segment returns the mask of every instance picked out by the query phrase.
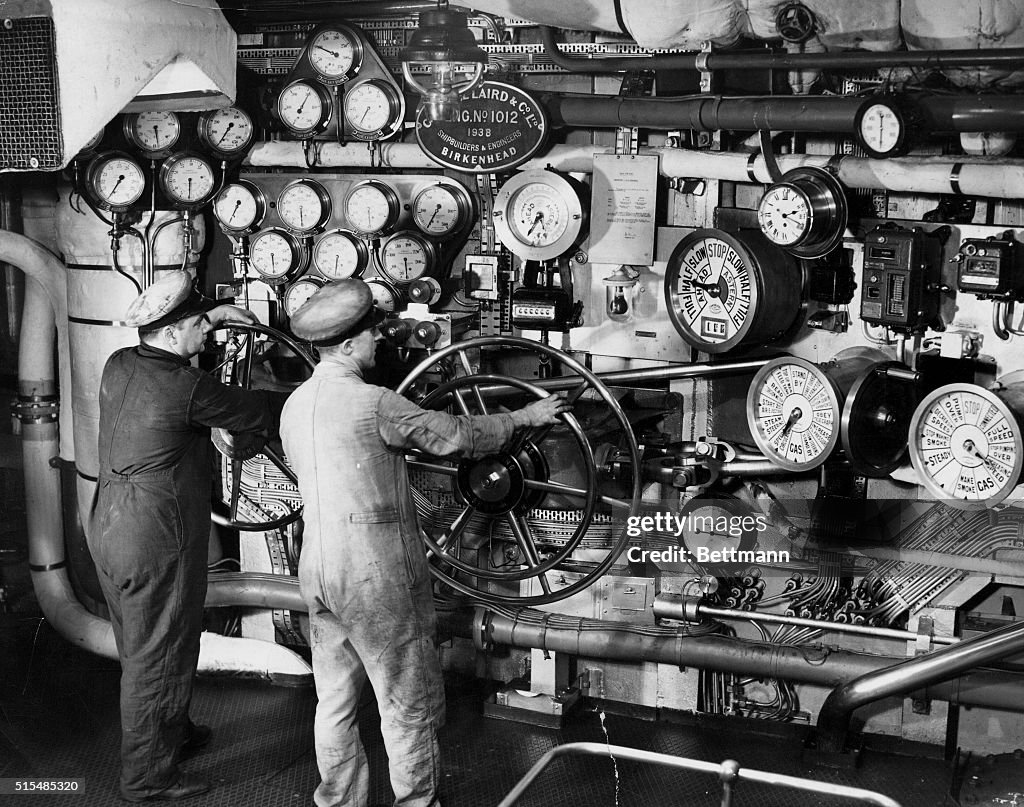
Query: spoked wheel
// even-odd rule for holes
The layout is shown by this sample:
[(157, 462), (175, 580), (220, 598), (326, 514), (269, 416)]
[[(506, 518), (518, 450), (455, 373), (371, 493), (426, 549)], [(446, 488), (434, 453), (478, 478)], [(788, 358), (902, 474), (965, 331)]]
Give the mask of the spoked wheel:
[[(230, 461), (230, 493), (228, 497), (229, 517), (214, 516), (214, 521), (241, 531), (272, 531), (296, 521), (302, 515), (302, 506), (293, 503), (300, 501), (297, 491), (287, 496), (274, 496), (266, 501), (259, 501), (259, 492), (245, 492), (241, 484), (246, 463), (253, 463), (253, 475), (258, 478), (265, 475), (259, 464), (270, 465), (269, 473), (279, 473), (285, 482), (297, 488), (297, 478), (281, 453), (268, 443), (263, 435), (255, 433), (232, 433), (224, 429), (213, 429), (211, 435), (214, 447)], [(222, 382), (248, 389), (252, 388), (254, 371), (280, 353), (279, 345), (285, 345), (311, 372), (316, 362), (294, 339), (272, 328), (257, 324), (227, 323), (219, 329), (228, 331), (227, 356), (215, 371)], [(268, 513), (264, 520), (250, 520), (240, 517), (240, 508), (256, 513)], [(267, 341), (257, 340), (256, 335), (267, 336)]]
[[(437, 459), (411, 453), (406, 458), (410, 470), (448, 478), (457, 502), (449, 524), (420, 530), (435, 577), (455, 590), (479, 600), (526, 606), (545, 604), (564, 599), (590, 586), (611, 567), (627, 545), (627, 522), (640, 507), (641, 477), (635, 472), (629, 500), (600, 495), (593, 451), (578, 418), (571, 413), (560, 416), (563, 424), (519, 435), (503, 451), (480, 458), (457, 460)], [(567, 393), (568, 402), (575, 404), (586, 394), (589, 399), (598, 397), (620, 423), (624, 443), (634, 469), (640, 469), (640, 452), (627, 417), (616, 399), (595, 375), (559, 349), (518, 337), (484, 337), (454, 344), (430, 356), (414, 368), (398, 388), (399, 394), (407, 394), (421, 377), (454, 357), (464, 374), (438, 386), (417, 402), (425, 408), (442, 409), (465, 415), (488, 414), (506, 411), (500, 402), (512, 395), (542, 398), (549, 393), (522, 379), (500, 375), (473, 375), (469, 353), (490, 346), (529, 350), (562, 367), (566, 378), (579, 377), (579, 384)], [(573, 578), (583, 568), (582, 576), (567, 584), (559, 569), (578, 551), (593, 552), (582, 545), (599, 509), (602, 516), (611, 511), (613, 525), (610, 543), (601, 560), (574, 566)], [(572, 504), (571, 515), (576, 522), (571, 535), (553, 540), (544, 535), (535, 514), (549, 497)], [(497, 532), (513, 549), (514, 562), (497, 564), (462, 559), (481, 531), (492, 537)], [(559, 480), (555, 468), (564, 457), (567, 437), (574, 457), (575, 485)], [(519, 595), (492, 590), (491, 583), (505, 583), (521, 589), (521, 581), (535, 579), (541, 593)], [(430, 497), (414, 484), (414, 494), (424, 507)]]

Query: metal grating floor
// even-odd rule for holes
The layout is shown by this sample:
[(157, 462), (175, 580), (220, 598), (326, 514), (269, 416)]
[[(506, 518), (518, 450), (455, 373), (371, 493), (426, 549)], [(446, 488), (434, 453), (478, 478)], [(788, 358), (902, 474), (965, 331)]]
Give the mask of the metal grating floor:
[[(474, 682), (449, 679), (449, 720), (441, 735), (445, 775), (442, 795), (446, 807), (494, 806), (547, 750), (558, 744), (577, 741), (604, 742), (717, 762), (730, 757), (749, 767), (881, 791), (907, 807), (936, 807), (945, 803), (951, 780), (950, 766), (939, 760), (865, 752), (862, 765), (856, 770), (816, 768), (801, 761), (799, 740), (780, 734), (752, 733), (758, 727), (720, 721), (652, 722), (614, 714), (602, 715), (584, 709), (559, 731), (486, 718), (481, 715), (482, 688)], [(39, 801), (53, 807), (104, 807), (117, 804), (118, 664), (77, 650), (55, 634), (46, 621), (0, 615), (0, 777), (72, 777), (86, 780), (84, 794), (0, 798), (3, 805)], [(186, 801), (192, 807), (279, 807), (310, 804), (317, 777), (312, 745), (312, 722), (315, 698), (312, 688), (285, 689), (249, 679), (203, 678), (197, 685), (192, 716), (214, 728), (214, 739), (208, 751), (186, 764), (217, 783), (210, 793)], [(713, 777), (621, 761), (615, 765), (606, 758), (567, 758), (549, 767), (519, 804), (532, 806), (619, 805), (624, 807), (660, 805), (719, 806), (721, 793)], [(851, 802), (744, 783), (737, 789), (733, 805), (837, 807)], [(385, 756), (372, 699), (364, 703), (362, 727), (373, 776), (372, 803), (391, 803)]]

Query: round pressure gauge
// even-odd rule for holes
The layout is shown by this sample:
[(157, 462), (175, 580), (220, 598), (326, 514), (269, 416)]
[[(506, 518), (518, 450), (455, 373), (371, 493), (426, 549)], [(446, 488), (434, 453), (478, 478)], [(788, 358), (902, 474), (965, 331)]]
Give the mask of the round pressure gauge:
[(283, 307), (288, 317), (292, 317), (325, 283), (324, 279), (312, 276), (306, 276), (297, 280), (288, 287), (283, 296)]
[(214, 200), (213, 209), (214, 215), (223, 230), (233, 235), (240, 235), (254, 232), (259, 226), (265, 214), (266, 206), (265, 198), (261, 190), (254, 184), (245, 180), (239, 180), (224, 187)]
[(123, 212), (139, 201), (145, 191), (146, 177), (142, 167), (130, 156), (122, 152), (112, 151), (99, 154), (90, 162), (86, 174), (86, 190), (93, 202), (102, 209), (114, 212)]
[(278, 116), (294, 137), (307, 138), (324, 130), (330, 121), (333, 110), (333, 101), (329, 92), (320, 84), (299, 80), (289, 84), (282, 89), (278, 97), (277, 106)]
[(583, 197), (579, 184), (562, 175), (548, 170), (531, 170), (515, 175), (503, 185), (496, 197), (494, 207), (494, 225), (497, 236), (508, 249), (523, 259), (540, 261), (556, 258), (570, 250), (581, 238), (586, 217)]
[(745, 231), (733, 234), (714, 229), (701, 229), (687, 235), (675, 247), (667, 263), (664, 289), (669, 316), (678, 333), (692, 346), (709, 353), (723, 353), (741, 345), (762, 344), (776, 338), (793, 323), (799, 311), (801, 296), (801, 272), (792, 257), (768, 241), (758, 231)]
[(747, 403), (748, 424), (755, 441), (767, 458), (780, 467), (793, 471), (808, 471), (822, 464), (833, 451), (839, 438), (841, 401), (838, 389), (821, 368), (806, 360), (794, 357), (783, 357), (769, 362), (757, 372), (748, 390)]
[(682, 528), (679, 539), (689, 553), (688, 557), (700, 563), (714, 566), (733, 565), (728, 559), (733, 552), (752, 549), (756, 546), (758, 533), (751, 508), (735, 497), (727, 494), (695, 496), (687, 502), (680, 514), (680, 524)]
[(415, 197), (412, 207), (412, 214), (415, 225), (424, 233), (434, 236), (445, 236), (462, 228), (469, 220), (472, 215), (473, 209), (471, 198), (461, 185), (438, 183), (421, 190)]
[(933, 495), (961, 509), (987, 508), (1004, 500), (1019, 482), (1024, 454), (1019, 395), (1012, 409), (1005, 398), (993, 391), (968, 383), (955, 383), (938, 388), (923, 399), (912, 416), (909, 444), (911, 462), (921, 476), (924, 487)]
[(301, 246), (294, 236), (283, 230), (277, 229), (268, 229), (257, 234), (251, 239), (249, 259), (252, 268), (259, 273), (264, 281), (271, 285), (277, 285), (284, 282), (301, 268), (303, 255)]
[(170, 111), (152, 111), (126, 115), (123, 122), (124, 135), (129, 142), (150, 158), (164, 157), (176, 144), (181, 136), (181, 123), (177, 113)]
[(380, 270), (387, 278), (399, 284), (406, 284), (424, 277), (433, 270), (436, 259), (436, 252), (434, 244), (415, 232), (402, 231), (388, 237), (380, 247)]
[(367, 264), (368, 258), (368, 250), (364, 241), (352, 233), (342, 230), (335, 230), (326, 233), (319, 238), (314, 246), (312, 256), (313, 266), (318, 273), (329, 280), (342, 280), (361, 274)]
[(175, 208), (194, 210), (205, 204), (214, 193), (216, 182), (213, 168), (208, 160), (197, 154), (189, 152), (182, 152), (170, 156), (162, 163), (159, 174), (159, 182), (162, 191)]
[(379, 278), (366, 279), (366, 284), (370, 289), (373, 296), (373, 303), (375, 307), (389, 313), (393, 313), (401, 307), (403, 303), (402, 296), (398, 289), (389, 282)]
[(276, 204), (278, 216), (288, 229), (299, 234), (309, 234), (322, 228), (330, 216), (331, 210), (331, 199), (325, 188), (317, 181), (310, 179), (298, 179), (286, 185), (279, 195)]
[(346, 124), (351, 135), (357, 139), (372, 140), (387, 138), (400, 129), (404, 115), (404, 102), (401, 96), (393, 86), (377, 79), (370, 79), (355, 83), (345, 92), (344, 103), (344, 112)]
[(232, 106), (226, 108), (205, 112), (200, 115), (197, 126), (197, 130), (200, 141), (205, 147), (223, 159), (229, 159), (243, 153), (253, 141), (255, 132), (253, 121), (249, 115), (239, 107)]
[(842, 186), (828, 171), (812, 167), (798, 167), (785, 174), (765, 191), (758, 208), (758, 221), (762, 232), (769, 240), (801, 258), (811, 259), (821, 257), (834, 249), (841, 242), (847, 221), (847, 204)]
[(365, 235), (374, 235), (379, 234), (393, 227), (398, 218), (400, 205), (397, 195), (391, 187), (377, 180), (367, 180), (355, 184), (350, 190), (344, 202), (344, 214), (353, 230)]
[(97, 150), (105, 134), (105, 128), (101, 127), (99, 131), (95, 134), (84, 144), (76, 155), (76, 159), (82, 159), (93, 155)]
[(321, 81), (328, 84), (339, 84), (345, 81), (358, 70), (362, 56), (362, 46), (358, 37), (348, 29), (342, 26), (332, 24), (314, 32), (306, 52), (307, 59)]
[(866, 153), (872, 158), (881, 159), (897, 156), (905, 152), (907, 144), (907, 127), (904, 115), (900, 106), (890, 99), (874, 98), (866, 102), (857, 112), (854, 123), (857, 140)]

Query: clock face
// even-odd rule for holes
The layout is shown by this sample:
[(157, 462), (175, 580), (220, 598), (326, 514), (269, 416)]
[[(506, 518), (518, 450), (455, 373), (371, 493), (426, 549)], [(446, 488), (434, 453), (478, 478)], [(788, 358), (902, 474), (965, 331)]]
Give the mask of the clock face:
[(782, 183), (772, 186), (766, 191), (758, 207), (758, 220), (761, 230), (768, 239), (781, 246), (792, 246), (801, 242), (811, 230), (813, 219), (813, 211), (810, 201), (805, 193), (795, 186), (787, 183)]

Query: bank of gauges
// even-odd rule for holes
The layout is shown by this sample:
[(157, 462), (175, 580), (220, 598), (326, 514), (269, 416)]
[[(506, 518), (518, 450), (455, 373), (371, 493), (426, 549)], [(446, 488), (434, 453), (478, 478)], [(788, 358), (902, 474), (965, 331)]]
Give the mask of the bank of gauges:
[(496, 236), (512, 253), (525, 260), (544, 261), (555, 259), (567, 253), (584, 237), (587, 220), (587, 198), (583, 186), (572, 178), (563, 174), (545, 169), (525, 171), (514, 176), (501, 187), (494, 201), (493, 220)]
[(749, 429), (758, 447), (773, 464), (790, 471), (805, 472), (821, 466), (833, 453), (841, 441), (846, 457), (858, 473), (873, 477), (886, 476), (899, 465), (906, 451), (910, 417), (918, 400), (915, 374), (903, 365), (889, 360), (879, 350), (852, 348), (840, 353), (829, 362), (819, 365), (798, 357), (787, 356), (771, 360), (757, 372), (748, 391), (746, 411)]
[(839, 182), (827, 171), (813, 167), (798, 167), (787, 172), (766, 190), (759, 204), (757, 215), (761, 232), (773, 243), (785, 249), (798, 258), (811, 259), (825, 256), (841, 243), (846, 226), (848, 213), (845, 193)]

